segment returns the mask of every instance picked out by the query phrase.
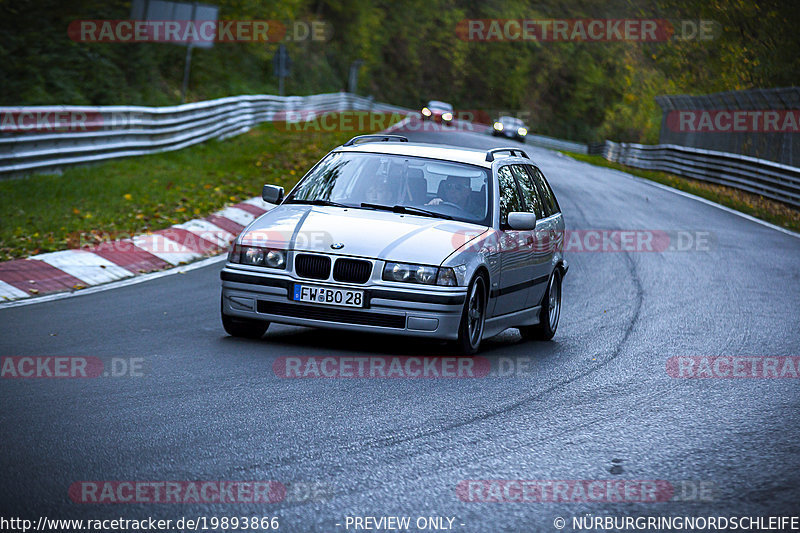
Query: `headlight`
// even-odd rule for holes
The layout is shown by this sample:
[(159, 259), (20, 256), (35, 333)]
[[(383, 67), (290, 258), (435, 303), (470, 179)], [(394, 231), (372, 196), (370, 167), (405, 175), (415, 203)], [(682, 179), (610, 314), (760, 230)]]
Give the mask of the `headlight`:
[(276, 250), (236, 244), (232, 247), (228, 257), (229, 262), (239, 264), (259, 266), (264, 266), (277, 269), (285, 269), (286, 265), (286, 252), (282, 250)]
[(257, 265), (264, 265), (265, 250), (260, 248), (252, 247), (246, 247), (243, 251), (240, 256), (242, 264)]
[(434, 266), (399, 263), (387, 262), (383, 271), (382, 279), (388, 281), (405, 282), (427, 284), (431, 285), (436, 284), (440, 269)]
[(427, 117), (431, 116), (432, 112), (426, 107), (424, 107), (421, 112), (422, 112), (423, 115)]
[(449, 121), (453, 119), (453, 114), (449, 112), (446, 112), (442, 114), (442, 119), (446, 121)]
[(527, 129), (520, 127), (517, 131), (517, 133), (521, 136), (525, 136), (527, 133)]
[(504, 128), (503, 124), (499, 122), (495, 122), (494, 125), (494, 129), (498, 131), (502, 131)]
[(282, 269), (286, 267), (286, 261), (285, 252), (281, 250), (269, 250), (265, 256), (264, 261), (265, 266)]

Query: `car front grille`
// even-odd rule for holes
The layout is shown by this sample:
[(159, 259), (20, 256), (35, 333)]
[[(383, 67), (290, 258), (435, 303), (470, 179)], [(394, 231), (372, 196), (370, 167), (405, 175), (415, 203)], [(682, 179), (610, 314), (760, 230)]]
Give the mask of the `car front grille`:
[(335, 262), (333, 272), (333, 279), (341, 282), (360, 283), (364, 283), (369, 280), (372, 270), (372, 265), (369, 261), (343, 258), (340, 258)]
[(278, 302), (259, 300), (257, 304), (258, 313), (270, 314), (274, 315), (317, 320), (339, 323), (397, 328), (401, 329), (405, 328), (405, 316), (335, 308), (331, 307), (319, 307), (311, 305), (293, 304)]
[(324, 280), (329, 278), (331, 267), (331, 261), (330, 257), (319, 255), (301, 254), (296, 256), (295, 261), (295, 271), (298, 276), (306, 278)]

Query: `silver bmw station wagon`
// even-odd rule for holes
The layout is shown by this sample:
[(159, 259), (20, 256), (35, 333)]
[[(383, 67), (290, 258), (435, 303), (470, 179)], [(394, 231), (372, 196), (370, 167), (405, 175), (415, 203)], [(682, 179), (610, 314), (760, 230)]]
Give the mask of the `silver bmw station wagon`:
[(230, 335), (260, 339), (270, 322), (306, 326), (389, 333), (455, 341), (463, 354), (475, 354), (483, 339), (515, 326), (525, 338), (548, 340), (554, 336), (560, 318), (562, 281), (569, 267), (562, 254), (564, 220), (552, 189), (535, 163), (519, 148), (500, 148), (483, 151), (439, 145), (411, 143), (404, 137), (393, 135), (366, 135), (352, 139), (320, 160), (285, 197), (283, 188), (265, 184), (262, 194), (263, 201), (278, 205), (252, 222), (235, 240), (222, 273), (221, 311), (223, 326)]

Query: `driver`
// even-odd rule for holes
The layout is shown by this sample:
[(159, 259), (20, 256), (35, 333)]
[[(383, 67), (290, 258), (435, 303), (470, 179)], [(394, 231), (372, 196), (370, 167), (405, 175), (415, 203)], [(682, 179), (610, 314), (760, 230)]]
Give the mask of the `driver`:
[(444, 202), (452, 204), (462, 209), (467, 209), (471, 190), (469, 177), (453, 176), (448, 176), (444, 182), (441, 191), (443, 196), (434, 198), (425, 205), (439, 205)]

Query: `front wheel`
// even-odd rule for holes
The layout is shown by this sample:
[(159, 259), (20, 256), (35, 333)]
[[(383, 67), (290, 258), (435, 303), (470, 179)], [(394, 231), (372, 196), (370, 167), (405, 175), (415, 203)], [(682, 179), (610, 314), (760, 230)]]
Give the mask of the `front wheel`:
[(235, 318), (222, 314), (222, 323), (225, 330), (230, 336), (254, 339), (260, 339), (264, 334), (268, 328), (270, 322)]
[(484, 278), (479, 275), (474, 278), (470, 284), (459, 328), (457, 344), (461, 352), (466, 355), (471, 355), (477, 353), (480, 347), (484, 328), (486, 309), (486, 283)]
[(557, 268), (553, 273), (543, 298), (539, 319), (539, 324), (532, 326), (523, 326), (518, 328), (523, 339), (546, 340), (552, 339), (556, 332), (560, 318), (561, 302), (561, 273)]
[(221, 318), (224, 330), (231, 336), (253, 339), (260, 339), (269, 327), (269, 322), (265, 321), (233, 317), (227, 315), (222, 312), (222, 299), (220, 303), (221, 311)]

